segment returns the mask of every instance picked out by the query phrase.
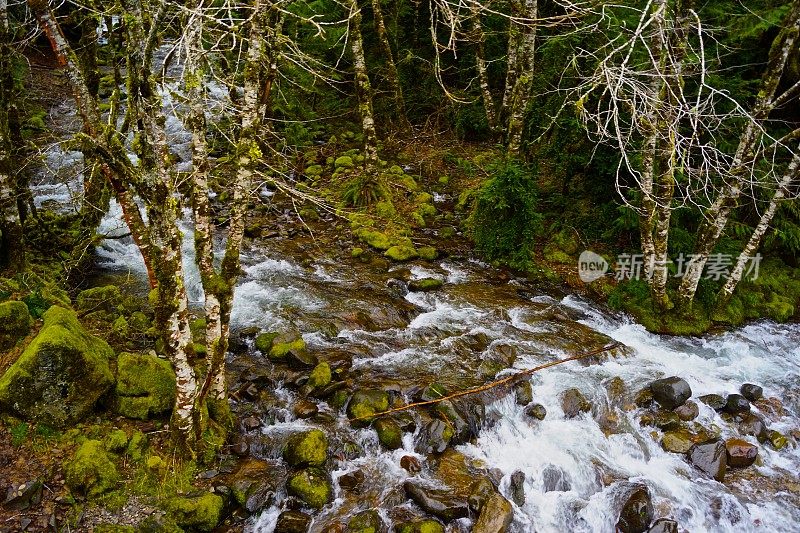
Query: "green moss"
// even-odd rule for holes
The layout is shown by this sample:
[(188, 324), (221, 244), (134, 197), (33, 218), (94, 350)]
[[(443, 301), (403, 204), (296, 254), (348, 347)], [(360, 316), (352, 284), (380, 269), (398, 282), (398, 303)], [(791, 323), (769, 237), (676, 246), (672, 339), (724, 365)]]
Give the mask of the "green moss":
[(364, 249), (360, 247), (354, 247), (351, 252), (351, 257), (356, 258), (357, 258), (361, 257), (364, 253)]
[(295, 473), (290, 476), (287, 483), (287, 489), (290, 495), (296, 496), (310, 507), (320, 509), (331, 500), (332, 493), (332, 489), (326, 473), (322, 469), (312, 467)]
[(116, 391), (116, 400), (117, 412), (125, 417), (144, 420), (170, 411), (175, 401), (176, 393), (176, 377), (169, 362), (150, 354), (143, 354), (121, 353), (118, 358), (118, 366)]
[(148, 447), (148, 439), (146, 435), (139, 430), (134, 431), (129, 440), (126, 450), (126, 455), (131, 458), (131, 461), (138, 462), (144, 459), (146, 451)]
[(206, 330), (207, 324), (206, 319), (201, 317), (190, 321), (189, 325), (192, 336), (193, 341), (196, 343), (204, 343), (206, 340)]
[(419, 188), (418, 184), (412, 176), (405, 174), (398, 177), (397, 180), (402, 186), (409, 190), (413, 192), (418, 190)]
[(288, 464), (292, 466), (322, 466), (325, 462), (327, 458), (328, 440), (324, 432), (318, 429), (315, 429), (294, 434), (290, 437), (283, 451), (283, 455)]
[(434, 217), (437, 213), (436, 208), (432, 205), (427, 203), (418, 206), (416, 211), (421, 217), (426, 218), (430, 218)]
[(450, 180), (450, 177), (445, 175), (438, 177), (438, 183), (442, 185), (446, 185), (449, 184)]
[(88, 440), (82, 444), (71, 461), (65, 467), (65, 480), (68, 487), (74, 492), (84, 494), (88, 497), (93, 498), (114, 489), (119, 478), (117, 468), (109, 458), (101, 442), (97, 440)]
[(290, 352), (300, 352), (305, 350), (306, 344), (302, 338), (298, 338), (288, 342), (281, 342), (273, 343), (269, 351), (269, 359), (278, 361), (285, 359)]
[(274, 341), (280, 334), (276, 332), (265, 332), (258, 335), (255, 340), (255, 348), (266, 355), (270, 350)]
[(22, 417), (56, 427), (63, 427), (78, 421), (89, 413), (98, 400), (115, 382), (108, 363), (114, 353), (106, 342), (87, 333), (80, 324), (74, 312), (54, 305), (44, 315), (44, 326), (18, 359), (0, 379), (0, 407), (14, 412)]
[(404, 170), (400, 166), (396, 165), (391, 165), (387, 170), (388, 173), (396, 175), (402, 175), (404, 174)]
[(378, 533), (384, 529), (382, 520), (376, 510), (366, 510), (359, 513), (352, 517), (348, 523), (347, 529), (348, 533)]
[(81, 292), (76, 299), (76, 306), (79, 312), (86, 313), (102, 310), (111, 313), (116, 313), (123, 302), (123, 298), (118, 286), (114, 285), (109, 285), (87, 289)]
[(394, 528), (399, 533), (444, 533), (444, 527), (438, 522), (435, 520), (430, 519), (424, 520), (400, 524)]
[(390, 450), (398, 449), (402, 447), (402, 430), (396, 422), (390, 418), (380, 418), (373, 423), (373, 426), (377, 433), (379, 441), (383, 446)]
[(0, 304), (0, 351), (11, 349), (21, 339), (28, 335), (33, 324), (33, 320), (25, 303), (20, 301), (7, 301)]
[(554, 244), (551, 243), (544, 247), (543, 252), (544, 259), (550, 262), (557, 263), (566, 264), (573, 263), (574, 259), (568, 254), (559, 248)]
[(434, 261), (437, 257), (438, 253), (435, 247), (431, 246), (426, 246), (418, 248), (418, 253), (420, 258), (424, 260), (430, 261)]
[(383, 200), (375, 203), (375, 213), (380, 217), (388, 219), (395, 217), (397, 213), (395, 208), (392, 202), (388, 200)]
[(128, 321), (124, 316), (120, 316), (112, 323), (111, 332), (113, 338), (120, 341), (126, 340), (129, 336), (130, 332), (130, 329)]
[(166, 509), (178, 526), (186, 528), (193, 528), (200, 531), (212, 531), (220, 521), (224, 505), (223, 497), (207, 492), (196, 496), (176, 497), (169, 499), (166, 503)]
[(326, 386), (330, 383), (332, 378), (330, 366), (327, 362), (321, 362), (313, 369), (309, 376), (307, 384), (311, 389), (321, 388)]
[(354, 232), (357, 238), (358, 238), (363, 242), (373, 248), (380, 250), (388, 250), (391, 246), (390, 240), (385, 233), (367, 228), (359, 228)]
[(425, 292), (435, 290), (441, 288), (443, 284), (442, 280), (435, 278), (421, 278), (423, 279), (413, 280), (408, 283), (409, 290), (417, 292)]
[(794, 302), (789, 298), (772, 292), (768, 301), (764, 303), (763, 308), (764, 314), (768, 317), (778, 322), (786, 322), (795, 314), (795, 307)]
[(104, 439), (103, 443), (106, 450), (116, 453), (124, 451), (127, 447), (128, 443), (128, 437), (124, 430), (119, 429), (115, 429)]
[(433, 200), (433, 196), (429, 193), (425, 192), (421, 192), (414, 196), (414, 203), (419, 204), (430, 204)]
[(347, 407), (347, 415), (351, 420), (365, 418), (354, 424), (364, 427), (369, 424), (371, 415), (389, 410), (389, 397), (387, 392), (382, 390), (372, 389), (374, 390), (359, 390), (353, 393)]
[(323, 167), (320, 165), (309, 165), (305, 170), (305, 174), (310, 177), (316, 177), (320, 176), (323, 172)]
[(383, 255), (395, 261), (407, 261), (418, 257), (418, 252), (413, 246), (403, 245), (396, 245), (388, 248)]
[(339, 168), (345, 168), (349, 169), (355, 167), (353, 160), (350, 156), (341, 156), (336, 158), (334, 162), (334, 167), (338, 169)]

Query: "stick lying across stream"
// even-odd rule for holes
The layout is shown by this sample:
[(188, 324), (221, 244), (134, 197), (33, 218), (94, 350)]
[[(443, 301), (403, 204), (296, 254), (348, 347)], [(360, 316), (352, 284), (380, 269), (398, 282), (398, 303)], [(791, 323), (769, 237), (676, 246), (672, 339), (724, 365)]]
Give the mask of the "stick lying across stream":
[(506, 377), (478, 386), (453, 393), (439, 398), (423, 401), (416, 402), (370, 415), (363, 416), (351, 419), (351, 422), (372, 419), (382, 416), (415, 408), (435, 404), (440, 402), (486, 391), (501, 386), (513, 383), (522, 378), (533, 374), (539, 371), (568, 362), (581, 360), (593, 356), (615, 349), (623, 345), (620, 341), (615, 341), (595, 350), (566, 358), (550, 362), (512, 374)]

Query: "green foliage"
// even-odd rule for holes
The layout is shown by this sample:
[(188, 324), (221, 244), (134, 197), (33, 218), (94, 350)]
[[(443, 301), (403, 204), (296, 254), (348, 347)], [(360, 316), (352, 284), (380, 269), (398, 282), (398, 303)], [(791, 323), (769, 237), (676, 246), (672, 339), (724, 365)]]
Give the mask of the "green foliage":
[(10, 428), (10, 432), (12, 437), (12, 446), (18, 447), (22, 445), (25, 441), (28, 435), (29, 429), (29, 423), (22, 422), (15, 425)]
[(488, 259), (502, 261), (516, 268), (524, 268), (529, 267), (533, 258), (535, 238), (540, 232), (543, 217), (538, 210), (537, 186), (532, 173), (515, 161), (505, 160), (494, 163), (488, 167), (492, 177), (483, 186), (476, 197), (473, 211), (468, 222), (477, 249)]
[(342, 198), (347, 206), (356, 207), (365, 207), (373, 204), (382, 199), (389, 199), (389, 195), (381, 181), (377, 176), (372, 175), (361, 174), (352, 178), (346, 183), (342, 194)]

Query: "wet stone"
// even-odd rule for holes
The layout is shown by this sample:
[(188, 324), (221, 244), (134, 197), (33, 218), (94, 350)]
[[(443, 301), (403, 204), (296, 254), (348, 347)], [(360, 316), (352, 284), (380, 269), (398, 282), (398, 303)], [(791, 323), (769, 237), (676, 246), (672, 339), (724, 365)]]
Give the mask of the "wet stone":
[(346, 490), (351, 491), (357, 488), (362, 484), (365, 479), (365, 476), (362, 470), (355, 470), (355, 471), (344, 474), (338, 478), (339, 485), (342, 489)]
[(319, 413), (319, 409), (316, 403), (303, 399), (299, 399), (293, 408), (293, 412), (296, 417), (300, 419), (305, 419), (310, 418), (314, 416)]
[(665, 451), (683, 454), (688, 452), (694, 444), (691, 433), (686, 430), (676, 430), (665, 433), (661, 442), (662, 447)]
[(756, 437), (759, 442), (766, 442), (768, 439), (768, 429), (763, 419), (758, 415), (754, 413), (746, 413), (739, 418), (738, 425), (738, 429), (741, 435)]
[(250, 416), (243, 419), (241, 423), (243, 427), (246, 431), (251, 431), (257, 429), (261, 426), (261, 422), (258, 418), (254, 416)]
[(738, 414), (749, 412), (751, 408), (750, 403), (744, 396), (737, 394), (730, 394), (727, 398), (724, 410), (731, 414), (737, 415)]
[(664, 431), (669, 431), (677, 429), (681, 427), (681, 420), (675, 412), (665, 411), (658, 411), (654, 416), (653, 421), (653, 425)]
[(651, 383), (650, 388), (653, 394), (653, 399), (666, 409), (671, 410), (683, 404), (686, 400), (690, 398), (692, 393), (689, 384), (681, 378), (675, 376), (657, 380)]
[(547, 465), (542, 473), (543, 492), (559, 491), (563, 492), (571, 490), (571, 486), (568, 474), (562, 469), (554, 465)]
[(451, 490), (435, 489), (424, 487), (410, 481), (406, 481), (403, 485), (405, 491), (408, 497), (416, 503), (426, 512), (447, 521), (463, 518), (469, 516), (469, 506), (466, 500), (455, 495)]
[(724, 443), (718, 442), (703, 444), (697, 444), (692, 447), (688, 454), (689, 461), (697, 468), (721, 483), (724, 479), (727, 467), (727, 453)]
[(727, 462), (728, 466), (736, 468), (744, 468), (753, 464), (758, 456), (758, 447), (744, 440), (735, 438), (727, 439), (725, 444), (727, 455)]
[(645, 485), (633, 484), (628, 484), (623, 489), (627, 493), (621, 508), (617, 525), (618, 532), (627, 533), (641, 533), (646, 532), (652, 521), (654, 510), (649, 491)]
[(762, 398), (763, 394), (763, 389), (759, 386), (754, 384), (746, 383), (740, 387), (740, 391), (741, 395), (751, 402), (755, 402)]
[(698, 397), (698, 400), (707, 405), (713, 409), (718, 411), (723, 409), (726, 404), (726, 400), (721, 395), (715, 394), (709, 394)]
[(510, 502), (498, 493), (494, 493), (487, 501), (480, 513), (473, 529), (473, 533), (505, 533), (513, 520), (513, 508)]
[(678, 533), (678, 523), (673, 520), (664, 518), (660, 518), (654, 522), (648, 531), (648, 533)]
[(524, 411), (525, 415), (529, 417), (540, 421), (545, 419), (547, 413), (546, 408), (542, 405), (537, 403), (535, 404), (531, 404), (526, 407)]
[(453, 436), (453, 428), (447, 423), (442, 420), (434, 419), (427, 423), (422, 429), (417, 438), (416, 449), (417, 453), (423, 454), (434, 453), (441, 453), (446, 449)]
[(419, 459), (415, 457), (410, 455), (402, 456), (400, 463), (401, 467), (410, 473), (415, 474), (420, 472), (422, 468), (421, 463)]
[(510, 486), (509, 488), (512, 500), (517, 506), (523, 506), (526, 501), (524, 483), (525, 485), (525, 476), (524, 472), (518, 470), (511, 474), (510, 479)]
[(564, 392), (561, 399), (561, 405), (566, 418), (573, 418), (577, 416), (581, 413), (590, 411), (591, 405), (581, 392), (581, 391), (575, 388), (571, 388)]
[(298, 511), (291, 510), (282, 512), (278, 518), (275, 529), (275, 533), (306, 533), (311, 522), (311, 518), (308, 514)]
[(699, 407), (695, 402), (691, 401), (687, 401), (682, 405), (673, 410), (682, 421), (690, 421), (695, 419), (699, 414)]
[(347, 531), (353, 533), (384, 533), (387, 529), (376, 510), (370, 509), (359, 513), (352, 517), (348, 523)]

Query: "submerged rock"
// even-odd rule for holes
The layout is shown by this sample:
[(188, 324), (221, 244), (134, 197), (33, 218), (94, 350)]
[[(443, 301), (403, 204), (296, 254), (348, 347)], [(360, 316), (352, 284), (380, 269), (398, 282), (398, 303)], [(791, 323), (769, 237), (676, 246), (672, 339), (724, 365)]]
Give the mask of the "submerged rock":
[(547, 413), (546, 408), (542, 405), (537, 403), (535, 404), (531, 404), (526, 407), (524, 411), (525, 414), (530, 417), (540, 421), (545, 419)]
[(257, 459), (250, 458), (241, 466), (228, 487), (235, 501), (245, 510), (251, 514), (259, 512), (271, 502), (277, 490), (277, 485), (285, 476), (285, 471), (275, 464)]
[(402, 447), (402, 430), (396, 422), (390, 418), (384, 418), (377, 419), (373, 424), (373, 426), (377, 433), (380, 443), (386, 448), (390, 450), (398, 449)]
[(28, 335), (33, 324), (33, 320), (25, 303), (18, 301), (9, 301), (0, 303), (0, 351), (7, 350), (15, 346), (18, 341)]
[(526, 380), (518, 383), (514, 385), (515, 400), (517, 404), (521, 406), (525, 406), (529, 404), (533, 401), (533, 392), (531, 382)]
[(119, 414), (128, 418), (145, 420), (162, 414), (172, 409), (176, 395), (176, 377), (169, 362), (154, 355), (143, 354), (121, 353), (117, 360), (116, 409)]
[(646, 531), (652, 522), (654, 511), (649, 490), (645, 485), (637, 484), (628, 484), (626, 483), (622, 490), (624, 499), (621, 508), (617, 524), (617, 530), (623, 533), (642, 533)]
[(737, 468), (743, 468), (752, 465), (755, 461), (758, 455), (758, 447), (742, 439), (731, 438), (725, 442), (725, 446), (727, 454), (727, 464), (732, 467)]
[(314, 429), (294, 434), (290, 437), (284, 449), (283, 455), (288, 464), (292, 466), (320, 466), (324, 464), (327, 458), (328, 440), (324, 432), (318, 429)]
[(724, 480), (727, 467), (727, 454), (725, 446), (721, 441), (703, 444), (695, 444), (690, 450), (688, 454), (689, 461), (698, 469), (720, 482)]
[(447, 521), (469, 516), (469, 507), (466, 499), (456, 496), (450, 490), (434, 489), (424, 487), (411, 481), (406, 481), (403, 486), (407, 496), (420, 506), (424, 511)]
[(311, 516), (300, 511), (292, 510), (281, 512), (278, 518), (274, 532), (275, 533), (306, 533), (311, 522)]
[(436, 290), (442, 287), (443, 283), (442, 279), (432, 278), (423, 278), (416, 280), (411, 280), (407, 285), (409, 290), (413, 292), (426, 292)]
[(8, 410), (26, 419), (61, 428), (79, 421), (90, 413), (96, 401), (115, 383), (108, 363), (114, 353), (105, 341), (87, 333), (78, 321), (75, 312), (54, 305), (44, 315), (44, 325), (19, 358), (0, 378), (0, 410)]
[(398, 533), (444, 533), (444, 526), (436, 520), (429, 519), (427, 520), (421, 520), (396, 524), (394, 530)]
[(427, 423), (418, 434), (415, 448), (417, 452), (421, 454), (440, 453), (446, 449), (453, 437), (454, 431), (450, 424), (442, 420), (434, 419)]
[(402, 468), (408, 472), (413, 475), (420, 472), (422, 467), (421, 463), (419, 459), (410, 455), (406, 455), (401, 458), (400, 464)]
[(115, 465), (108, 455), (101, 441), (97, 440), (87, 440), (78, 449), (72, 460), (65, 467), (65, 480), (68, 487), (74, 492), (85, 495), (91, 498), (99, 496), (114, 489), (119, 478), (119, 474)]
[(699, 396), (698, 400), (707, 405), (713, 409), (718, 411), (723, 409), (726, 403), (725, 398), (720, 395), (716, 394), (708, 394), (708, 395)]
[(512, 522), (513, 516), (513, 509), (511, 503), (501, 495), (495, 492), (486, 502), (483, 507), (473, 528), (473, 533), (505, 533)]
[(751, 402), (755, 402), (762, 398), (763, 395), (763, 391), (762, 387), (754, 384), (747, 383), (740, 386), (740, 391), (741, 395)]
[(673, 520), (664, 518), (660, 518), (654, 522), (652, 526), (648, 529), (648, 533), (678, 533), (678, 523)]
[(551, 465), (546, 466), (542, 473), (542, 488), (543, 492), (562, 491), (562, 492), (571, 490), (571, 486), (568, 475), (563, 469), (551, 464)]
[(587, 412), (591, 410), (591, 405), (581, 392), (581, 391), (576, 388), (571, 388), (564, 392), (561, 399), (561, 405), (566, 418), (574, 418), (582, 412)]
[(287, 483), (287, 489), (289, 494), (295, 496), (304, 502), (310, 507), (317, 509), (321, 508), (331, 500), (332, 492), (331, 484), (325, 471), (319, 468), (312, 467), (295, 473), (291, 475)]
[(692, 394), (689, 384), (683, 379), (675, 376), (657, 380), (651, 383), (650, 388), (653, 394), (653, 399), (666, 409), (671, 410), (683, 404)]
[(693, 439), (693, 435), (688, 430), (682, 429), (666, 432), (662, 438), (661, 444), (663, 449), (668, 452), (684, 454), (688, 452), (695, 443)]
[(352, 517), (348, 523), (347, 529), (348, 533), (385, 533), (387, 529), (376, 510), (372, 509), (361, 512)]

